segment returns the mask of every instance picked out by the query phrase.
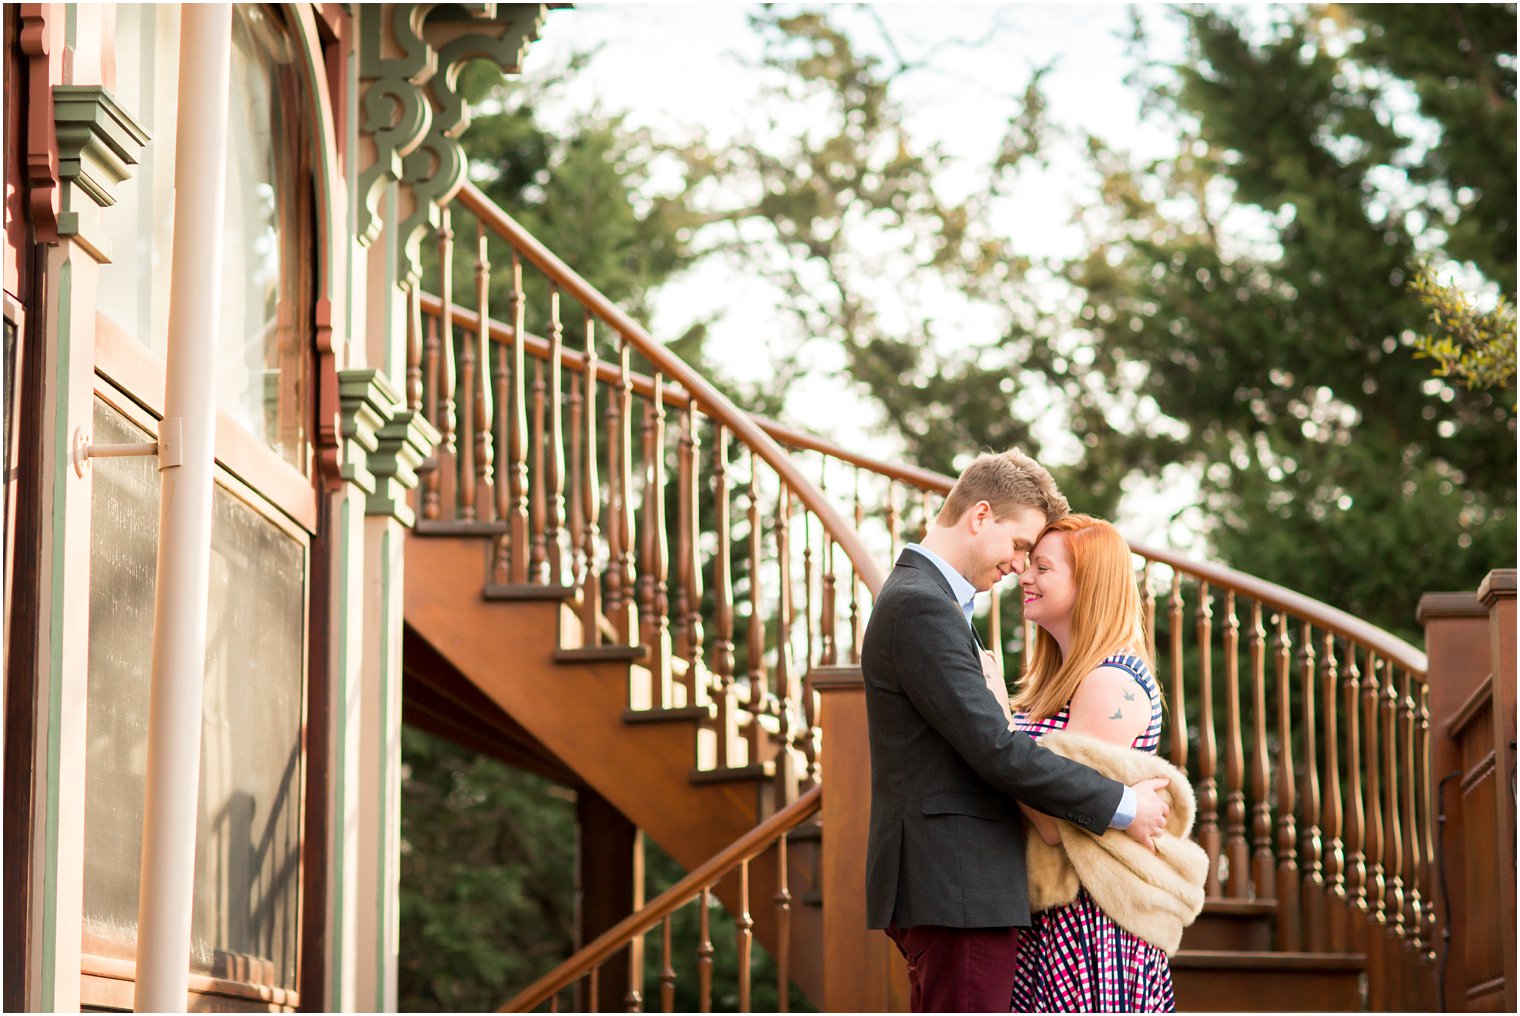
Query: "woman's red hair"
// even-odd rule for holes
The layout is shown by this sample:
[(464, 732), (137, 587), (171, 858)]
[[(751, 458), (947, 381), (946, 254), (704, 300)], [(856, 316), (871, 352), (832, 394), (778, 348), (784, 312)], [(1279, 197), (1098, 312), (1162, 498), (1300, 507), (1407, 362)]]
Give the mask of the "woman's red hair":
[(1056, 715), (1070, 700), (1083, 679), (1108, 656), (1124, 651), (1142, 657), (1150, 667), (1155, 652), (1149, 633), (1144, 630), (1139, 591), (1130, 548), (1124, 539), (1110, 523), (1087, 515), (1069, 515), (1047, 525), (1040, 538), (1053, 533), (1064, 533), (1072, 560), (1075, 597), (1072, 610), (1070, 654), (1064, 659), (1056, 640), (1042, 628), (1036, 628), (1032, 649), (1012, 707), (1036, 720)]

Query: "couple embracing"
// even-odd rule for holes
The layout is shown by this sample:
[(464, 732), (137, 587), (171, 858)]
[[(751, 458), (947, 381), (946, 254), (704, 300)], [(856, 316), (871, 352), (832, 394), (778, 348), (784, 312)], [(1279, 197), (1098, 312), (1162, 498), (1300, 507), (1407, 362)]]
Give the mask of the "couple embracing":
[[(1190, 839), (1193, 799), (1184, 776), (1156, 755), (1163, 710), (1128, 546), (1108, 522), (1072, 514), (1046, 469), (1013, 450), (981, 456), (962, 473), (922, 542), (905, 548), (876, 600), (861, 650), (871, 754), (872, 793), (866, 888), (869, 925), (887, 932), (907, 960), (914, 1012), (1169, 1011), (1175, 1009), (1168, 957), (1202, 906), (1206, 857)], [(1026, 619), (1038, 627), (1029, 663), (1013, 702), (970, 620), (975, 596), (1012, 574), (1020, 581)]]

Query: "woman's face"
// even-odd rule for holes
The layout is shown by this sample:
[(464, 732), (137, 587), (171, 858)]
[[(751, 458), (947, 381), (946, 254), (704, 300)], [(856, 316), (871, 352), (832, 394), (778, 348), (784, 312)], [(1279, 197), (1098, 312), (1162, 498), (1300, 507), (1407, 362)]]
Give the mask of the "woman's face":
[(1061, 532), (1050, 532), (1040, 539), (1031, 555), (1030, 563), (1020, 578), (1025, 619), (1048, 629), (1054, 624), (1059, 627), (1069, 622), (1074, 603), (1076, 586), (1073, 571), (1073, 562), (1068, 543), (1068, 534)]

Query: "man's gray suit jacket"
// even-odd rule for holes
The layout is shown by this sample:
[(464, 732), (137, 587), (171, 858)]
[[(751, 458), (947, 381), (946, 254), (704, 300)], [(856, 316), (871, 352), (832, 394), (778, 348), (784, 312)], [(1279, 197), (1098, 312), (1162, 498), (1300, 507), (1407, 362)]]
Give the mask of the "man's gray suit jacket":
[(1026, 733), (1008, 731), (1005, 715), (986, 688), (975, 637), (943, 574), (924, 556), (905, 549), (878, 596), (864, 636), (861, 659), (867, 703), (872, 782), (866, 885), (869, 928), (935, 926), (970, 928), (1029, 926), (1023, 820), (1013, 799), (1101, 834), (1115, 813), (1124, 790), (1121, 784), (1039, 747)]

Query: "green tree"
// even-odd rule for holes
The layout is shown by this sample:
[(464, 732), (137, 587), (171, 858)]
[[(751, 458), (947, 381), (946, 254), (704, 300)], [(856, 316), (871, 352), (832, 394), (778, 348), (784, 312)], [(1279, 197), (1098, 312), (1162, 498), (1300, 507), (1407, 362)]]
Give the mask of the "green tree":
[[(1032, 334), (959, 334), (933, 309), (944, 296), (961, 305), (997, 305), (1030, 264), (986, 224), (997, 181), (961, 201), (945, 196), (942, 175), (949, 159), (912, 139), (894, 88), (904, 76), (925, 69), (919, 61), (872, 56), (849, 35), (835, 11), (785, 11), (766, 6), (750, 16), (764, 46), (755, 74), (765, 83), (758, 112), (735, 142), (716, 149), (702, 140), (679, 148), (687, 169), (687, 188), (702, 225), (694, 237), (700, 256), (733, 258), (769, 286), (790, 331), (766, 334), (778, 372), (774, 390), (782, 390), (803, 371), (836, 370), (875, 400), (907, 445), (907, 457), (927, 467), (948, 470), (971, 448), (1029, 443), (1029, 424), (1013, 410), (1015, 366), (1036, 340)], [(1044, 123), (1035, 89), (1009, 125), (998, 166), (1007, 167), (1036, 146)]]
[[(1105, 208), (1088, 219), (1093, 240), (1089, 255), (1069, 267), (1069, 277), (1087, 293), (1082, 315), (1108, 390), (1154, 403), (1160, 413), (1149, 428), (1098, 415), (1105, 397), (1077, 396), (1089, 409), (1088, 469), (1124, 474), (1135, 451), (1200, 467), (1214, 548), (1224, 560), (1412, 635), (1415, 600), (1424, 588), (1472, 588), (1488, 569), (1514, 561), (1515, 445), (1512, 392), (1456, 389), (1433, 379), (1409, 352), (1426, 311), (1405, 283), (1413, 255), (1444, 239), (1502, 285), (1513, 286), (1513, 242), (1493, 239), (1513, 227), (1514, 159), (1483, 166), (1483, 185), (1509, 196), (1446, 198), (1477, 187), (1482, 153), (1514, 149), (1514, 9), (1485, 9), (1458, 17), (1509, 20), (1472, 60), (1456, 58), (1478, 41), (1460, 32), (1415, 27), (1425, 8), (1274, 9), (1272, 23), (1257, 36), (1216, 9), (1186, 9), (1190, 51), (1180, 65), (1147, 68), (1154, 111), (1175, 126), (1182, 141), (1177, 158), (1138, 166), (1095, 140), (1091, 154), (1104, 175)], [(1416, 145), (1390, 111), (1390, 95), (1413, 80), (1425, 113), (1444, 128), (1434, 144)], [(1505, 116), (1458, 116), (1468, 92), (1509, 97)], [(1426, 72), (1442, 76), (1439, 91), (1419, 86)], [(1425, 32), (1419, 51), (1399, 41)], [(1247, 244), (1230, 220), (1261, 238)]]
[(574, 940), (574, 868), (575, 810), (572, 793), (538, 777), (407, 726), (403, 731), (402, 837), (398, 1005), (401, 1011), (490, 1011), (568, 956)]

